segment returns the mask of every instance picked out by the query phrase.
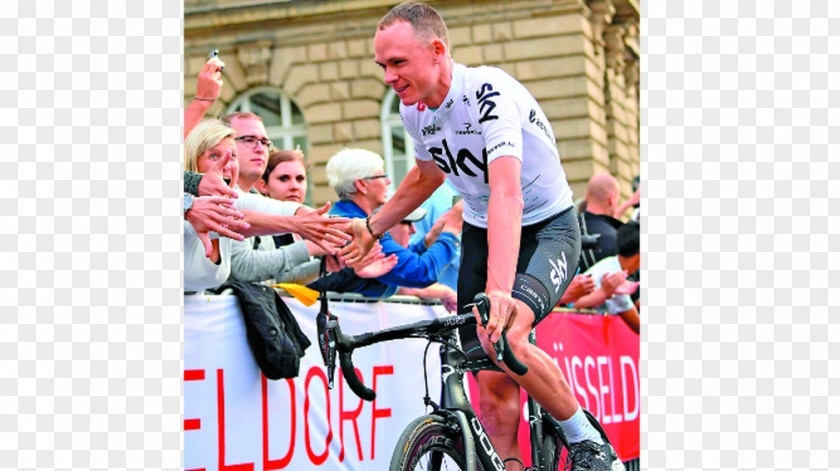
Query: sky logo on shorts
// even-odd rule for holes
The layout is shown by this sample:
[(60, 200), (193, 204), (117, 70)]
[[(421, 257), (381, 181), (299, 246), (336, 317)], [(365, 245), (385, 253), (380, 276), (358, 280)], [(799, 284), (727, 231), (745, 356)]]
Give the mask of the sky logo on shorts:
[(556, 261), (549, 259), (549, 262), (552, 267), (550, 274), (550, 278), (555, 287), (555, 293), (557, 292), (562, 284), (565, 280), (567, 276), (567, 262), (566, 258), (565, 253), (562, 253), (562, 259), (558, 259)]

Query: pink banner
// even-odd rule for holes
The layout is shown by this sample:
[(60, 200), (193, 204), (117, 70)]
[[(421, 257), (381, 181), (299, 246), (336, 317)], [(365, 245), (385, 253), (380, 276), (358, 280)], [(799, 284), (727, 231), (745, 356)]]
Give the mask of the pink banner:
[[(619, 317), (555, 312), (540, 323), (537, 329), (537, 345), (554, 359), (561, 369), (581, 405), (595, 415), (604, 427), (620, 458), (624, 461), (640, 456), (640, 421), (639, 338)], [(530, 446), (526, 407), (526, 397), (523, 390), (521, 397), (519, 439), (523, 460), (530, 466)], [(472, 403), (478, 404), (477, 387), (471, 375), (469, 379)]]

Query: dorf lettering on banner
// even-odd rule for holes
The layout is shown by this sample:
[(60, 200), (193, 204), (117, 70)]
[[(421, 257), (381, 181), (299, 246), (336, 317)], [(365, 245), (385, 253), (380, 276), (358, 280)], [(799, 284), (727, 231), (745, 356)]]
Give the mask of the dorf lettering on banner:
[[(184, 326), (184, 464), (186, 470), (252, 471), (286, 469), (368, 470), (386, 469), (400, 432), (410, 421), (426, 412), (422, 399), (423, 393), (422, 361), (425, 341), (413, 339), (383, 343), (357, 351), (353, 356), (357, 371), (364, 384), (378, 392), (374, 402), (361, 401), (346, 385), (338, 368), (334, 389), (328, 390), (326, 373), (316, 345), (308, 348), (297, 378), (276, 381), (266, 380), (259, 370), (248, 348), (242, 315), (233, 296), (185, 296)], [(360, 333), (433, 318), (443, 313), (443, 307), (377, 303), (331, 303), (331, 311), (341, 319), (342, 329), (348, 333)], [(318, 305), (308, 308), (293, 299), (285, 299), (304, 333), (312, 339), (316, 338), (315, 317)], [(438, 349), (429, 352), (430, 391), (433, 397), (440, 397)]]
[[(547, 353), (559, 366), (581, 405), (595, 415), (602, 424), (619, 456), (624, 461), (640, 457), (640, 419), (639, 336), (632, 332), (621, 319), (615, 316), (589, 315), (557, 312), (551, 314), (537, 326), (537, 345)], [(525, 466), (530, 466), (530, 447), (526, 396), (523, 390), (521, 397), (519, 441)], [(472, 404), (477, 404), (478, 394), (474, 380), (470, 375), (469, 380)]]

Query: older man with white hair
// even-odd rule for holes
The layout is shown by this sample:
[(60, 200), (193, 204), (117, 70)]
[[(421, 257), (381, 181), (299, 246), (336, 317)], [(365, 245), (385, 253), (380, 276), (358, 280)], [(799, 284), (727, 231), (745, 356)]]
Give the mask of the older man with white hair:
[[(354, 218), (366, 218), (386, 202), (390, 180), (384, 170), (384, 161), (378, 154), (364, 149), (345, 149), (333, 156), (329, 161), (326, 168), (328, 182), (340, 199), (330, 210), (330, 214)], [(401, 246), (390, 235), (386, 234), (379, 238), (383, 254), (388, 255), (394, 254), (399, 258), (395, 267), (388, 273), (376, 279), (391, 286), (384, 296), (394, 295), (400, 286), (415, 288), (423, 288), (437, 282), (442, 271), (450, 263), (460, 243), (459, 238), (463, 221), (460, 210), (456, 208), (441, 216), (444, 221), (440, 234), (436, 237), (430, 237), (421, 243), (409, 248)]]

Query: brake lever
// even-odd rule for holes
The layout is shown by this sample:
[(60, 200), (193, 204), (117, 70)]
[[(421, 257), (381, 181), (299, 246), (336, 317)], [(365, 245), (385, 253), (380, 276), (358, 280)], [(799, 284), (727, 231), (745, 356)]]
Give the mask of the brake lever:
[[(489, 320), (489, 299), (485, 293), (478, 293), (475, 297), (474, 302), (464, 306), (468, 308), (477, 307), (482, 324), (485, 328)], [(503, 334), (498, 341), (493, 343), (494, 350), (496, 353), (497, 362), (503, 362), (505, 346), (504, 343), (505, 336)]]
[(336, 364), (336, 333), (335, 329), (338, 324), (338, 320), (336, 316), (334, 316), (326, 323), (326, 330), (328, 333), (326, 345), (325, 360), (325, 364), (327, 371), (328, 385), (328, 389), (332, 389), (334, 385), (334, 376)]
[[(512, 372), (520, 376), (524, 376), (528, 372), (528, 367), (519, 360), (510, 348), (510, 343), (508, 342), (505, 329), (504, 328), (498, 342), (493, 343), (494, 348), (498, 362), (504, 362)], [(476, 307), (482, 320), (482, 324), (486, 326), (486, 324), (489, 320), (489, 299), (484, 292), (480, 292), (475, 297), (472, 305)]]

